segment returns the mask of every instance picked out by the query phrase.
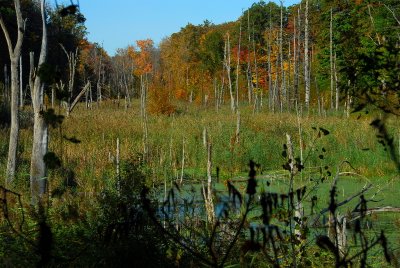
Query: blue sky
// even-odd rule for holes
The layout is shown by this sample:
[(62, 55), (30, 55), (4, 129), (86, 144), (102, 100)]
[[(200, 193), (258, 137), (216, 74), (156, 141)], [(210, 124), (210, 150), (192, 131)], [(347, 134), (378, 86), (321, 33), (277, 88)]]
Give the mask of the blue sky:
[[(216, 24), (235, 20), (241, 15), (242, 11), (250, 7), (254, 2), (258, 2), (258, 0), (160, 0), (90, 0), (79, 0), (81, 11), (86, 18), (86, 26), (89, 32), (88, 39), (92, 42), (100, 43), (110, 55), (114, 54), (116, 49), (125, 47), (129, 44), (134, 44), (136, 40), (151, 38), (157, 44), (164, 38), (179, 30), (189, 23), (196, 24), (200, 24), (207, 19)], [(299, 2), (299, 0), (285, 0), (283, 5), (288, 6)], [(69, 1), (59, 1), (60, 2), (68, 3)], [(273, 1), (279, 3), (278, 0)]]

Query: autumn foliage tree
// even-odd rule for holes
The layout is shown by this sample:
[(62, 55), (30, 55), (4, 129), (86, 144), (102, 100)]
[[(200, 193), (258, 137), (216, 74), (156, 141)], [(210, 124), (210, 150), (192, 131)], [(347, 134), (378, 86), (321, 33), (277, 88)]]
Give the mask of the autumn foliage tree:
[(165, 87), (158, 80), (158, 74), (156, 73), (154, 68), (155, 64), (154, 58), (155, 54), (154, 42), (150, 39), (140, 40), (135, 42), (139, 50), (138, 51), (132, 46), (128, 47), (128, 53), (134, 62), (134, 74), (140, 78), (142, 112), (143, 113), (143, 106), (146, 106), (147, 98), (147, 94), (149, 94), (148, 112), (156, 114), (171, 114), (176, 110), (170, 101), (169, 93)]

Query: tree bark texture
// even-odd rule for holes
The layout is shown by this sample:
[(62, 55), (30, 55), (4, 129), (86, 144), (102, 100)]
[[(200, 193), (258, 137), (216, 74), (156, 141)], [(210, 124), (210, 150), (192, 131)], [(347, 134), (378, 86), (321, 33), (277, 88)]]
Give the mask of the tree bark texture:
[(17, 37), (17, 41), (14, 48), (7, 28), (5, 24), (1, 12), (0, 15), (0, 25), (3, 31), (6, 41), (8, 49), (10, 61), (11, 73), (11, 101), (10, 105), (11, 109), (11, 119), (10, 134), (8, 156), (7, 162), (6, 181), (6, 185), (11, 183), (14, 179), (16, 171), (16, 162), (18, 142), (19, 132), (18, 98), (19, 89), (18, 68), (18, 63), (21, 53), (21, 49), (23, 41), (24, 29), (24, 21), (22, 17), (22, 14), (19, 0), (14, 0), (18, 31)]
[[(48, 126), (43, 116), (44, 108), (43, 104), (44, 90), (44, 85), (39, 75), (36, 75), (32, 92), (32, 101), (34, 113), (34, 129), (31, 161), (30, 176), (31, 198), (32, 205), (37, 205), (40, 201), (46, 192), (47, 182), (47, 174), (46, 165), (44, 159), (48, 149)], [(42, 36), (42, 41), (40, 54), (38, 68), (45, 63), (47, 54), (47, 33), (45, 17), (45, 0), (41, 0), (42, 26), (43, 31)]]

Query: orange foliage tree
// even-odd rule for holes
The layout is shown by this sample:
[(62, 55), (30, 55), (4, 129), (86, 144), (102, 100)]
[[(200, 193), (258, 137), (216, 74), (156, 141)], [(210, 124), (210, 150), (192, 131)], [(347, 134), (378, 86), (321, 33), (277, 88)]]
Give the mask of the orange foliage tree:
[(153, 68), (152, 59), (152, 53), (154, 50), (154, 43), (151, 39), (147, 39), (145, 40), (140, 40), (136, 41), (136, 44), (140, 51), (136, 51), (134, 47), (130, 46), (129, 48), (128, 46), (128, 53), (135, 63), (135, 67), (134, 74), (138, 76), (145, 75), (151, 73)]
[[(141, 77), (141, 82), (146, 83), (145, 85), (141, 85), (145, 90), (149, 89), (149, 103), (148, 107), (150, 113), (157, 114), (166, 114), (168, 115), (175, 112), (175, 107), (171, 103), (168, 90), (158, 79), (159, 75), (154, 72), (153, 65), (154, 42), (150, 39), (145, 40), (139, 40), (135, 42), (139, 50), (137, 52), (133, 46), (128, 47), (128, 53), (134, 61), (135, 65), (134, 74)], [(147, 84), (148, 78), (153, 78), (150, 85)], [(148, 76), (152, 73), (152, 77)]]

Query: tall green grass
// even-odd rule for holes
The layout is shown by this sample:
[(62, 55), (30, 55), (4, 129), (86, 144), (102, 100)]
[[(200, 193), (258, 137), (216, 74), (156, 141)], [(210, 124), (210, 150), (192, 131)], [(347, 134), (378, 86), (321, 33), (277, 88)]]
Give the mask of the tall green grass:
[[(305, 115), (299, 118), (293, 113), (273, 113), (264, 112), (253, 114), (252, 108), (243, 106), (241, 110), (241, 123), (239, 144), (233, 142), (236, 129), (236, 116), (230, 112), (229, 107), (223, 107), (218, 112), (212, 107), (185, 106), (181, 105), (180, 112), (171, 116), (150, 115), (148, 121), (150, 158), (147, 164), (152, 173), (154, 184), (162, 183), (167, 175), (169, 181), (181, 175), (182, 161), (182, 146), (185, 145), (185, 154), (184, 173), (186, 178), (200, 178), (206, 176), (206, 151), (203, 145), (203, 131), (206, 127), (213, 146), (212, 160), (214, 168), (219, 167), (221, 179), (239, 175), (247, 170), (247, 164), (250, 159), (261, 165), (263, 171), (281, 171), (284, 160), (281, 156), (282, 146), (286, 141), (286, 133), (291, 135), (296, 156), (300, 155), (299, 120), (302, 128), (301, 138), (303, 142), (303, 155), (307, 169), (323, 166), (335, 167), (343, 161), (349, 161), (358, 173), (373, 180), (389, 179), (397, 175), (396, 169), (384, 147), (377, 142), (376, 134), (370, 125), (372, 116), (357, 119), (357, 114), (347, 118), (342, 115), (322, 117), (315, 115)], [(120, 139), (120, 159), (133, 159), (142, 152), (142, 125), (139, 113), (139, 103), (133, 102), (133, 108), (127, 110), (119, 109), (111, 103), (104, 102), (98, 109), (95, 105), (93, 110), (87, 110), (81, 104), (63, 123), (61, 129), (51, 129), (50, 140), (50, 150), (60, 156), (65, 166), (74, 170), (78, 184), (83, 191), (93, 192), (102, 187), (102, 173), (115, 171), (116, 139)], [(21, 129), (19, 178), (26, 179), (29, 163), (32, 132), (31, 128)], [(4, 170), (8, 135), (5, 128), (0, 133), (0, 158), (2, 170)], [(392, 119), (387, 125), (397, 145), (399, 124)], [(330, 131), (330, 135), (316, 141), (319, 126)], [(81, 143), (70, 143), (64, 137), (78, 139)], [(322, 148), (326, 151), (322, 160), (319, 158)]]

